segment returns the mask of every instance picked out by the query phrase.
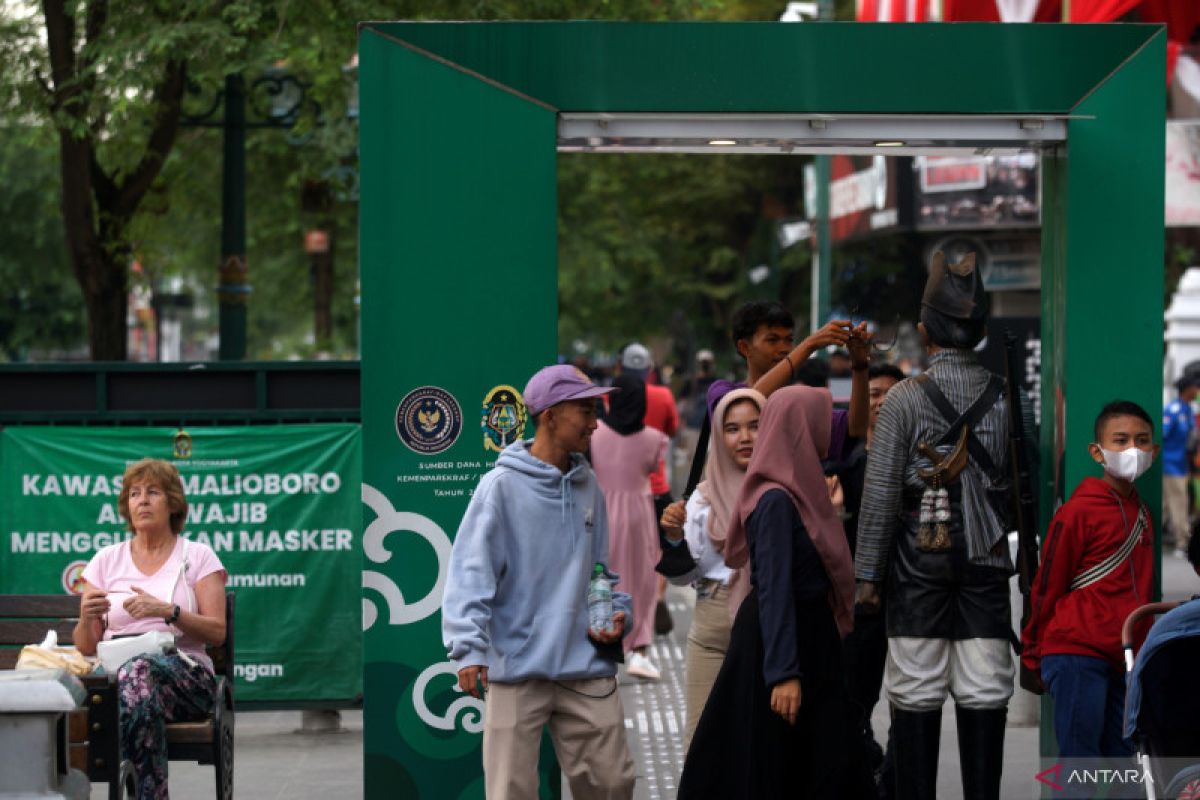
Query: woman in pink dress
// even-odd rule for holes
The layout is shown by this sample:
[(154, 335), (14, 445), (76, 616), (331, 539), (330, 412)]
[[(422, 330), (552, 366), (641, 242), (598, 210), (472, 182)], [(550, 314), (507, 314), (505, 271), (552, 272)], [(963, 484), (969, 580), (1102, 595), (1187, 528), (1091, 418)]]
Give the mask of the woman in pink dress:
[(609, 412), (591, 438), (591, 456), (593, 467), (605, 496), (609, 527), (609, 567), (620, 576), (619, 586), (633, 597), (633, 627), (624, 639), (628, 674), (652, 680), (660, 679), (659, 671), (646, 655), (653, 635), (654, 612), (657, 600), (657, 574), (654, 569), (659, 557), (658, 531), (649, 479), (666, 450), (668, 439), (661, 431), (643, 425), (646, 406), (645, 384), (639, 377), (624, 372), (613, 383), (620, 390), (611, 395)]

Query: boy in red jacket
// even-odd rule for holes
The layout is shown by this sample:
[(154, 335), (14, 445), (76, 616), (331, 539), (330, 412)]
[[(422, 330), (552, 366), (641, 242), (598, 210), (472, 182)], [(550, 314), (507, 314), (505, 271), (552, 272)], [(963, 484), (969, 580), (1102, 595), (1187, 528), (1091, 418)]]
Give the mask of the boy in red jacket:
[[(1153, 534), (1149, 511), (1138, 497), (1133, 481), (1148, 469), (1160, 449), (1153, 441), (1153, 424), (1148, 413), (1134, 402), (1116, 401), (1104, 406), (1095, 422), (1096, 441), (1088, 446), (1093, 459), (1105, 468), (1102, 478), (1086, 477), (1054, 516), (1044, 543), (1042, 564), (1034, 580), (1031, 615), (1022, 633), (1024, 665), (1039, 676), (1054, 700), (1054, 728), (1062, 757), (1116, 757), (1133, 753), (1131, 745), (1122, 735), (1125, 682), (1121, 633), (1124, 620), (1135, 608), (1152, 600)], [(1150, 625), (1149, 619), (1136, 636), (1139, 645)]]

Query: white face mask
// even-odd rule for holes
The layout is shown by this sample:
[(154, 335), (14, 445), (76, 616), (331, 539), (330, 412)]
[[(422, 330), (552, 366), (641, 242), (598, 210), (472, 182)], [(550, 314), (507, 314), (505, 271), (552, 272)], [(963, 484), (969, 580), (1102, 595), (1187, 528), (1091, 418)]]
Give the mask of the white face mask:
[(1153, 462), (1154, 454), (1136, 447), (1131, 447), (1122, 451), (1112, 451), (1100, 447), (1104, 460), (1104, 469), (1113, 477), (1129, 481), (1133, 481), (1146, 472)]

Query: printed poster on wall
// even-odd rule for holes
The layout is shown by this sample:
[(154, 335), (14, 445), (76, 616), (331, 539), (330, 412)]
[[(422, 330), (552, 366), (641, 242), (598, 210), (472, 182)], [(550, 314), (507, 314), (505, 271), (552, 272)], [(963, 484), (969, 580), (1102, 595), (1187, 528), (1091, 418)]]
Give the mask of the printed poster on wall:
[(236, 594), (234, 657), (237, 702), (272, 701), (351, 700), (361, 695), (361, 559), (358, 534), (361, 528), (361, 428), (352, 424), (176, 428), (15, 426), (0, 431), (0, 592), (29, 594), (78, 593), (81, 570), (99, 549), (132, 536), (117, 511), (125, 465), (146, 456), (168, 460), (179, 468), (190, 508), (183, 536), (210, 545), (228, 571), (228, 589)]

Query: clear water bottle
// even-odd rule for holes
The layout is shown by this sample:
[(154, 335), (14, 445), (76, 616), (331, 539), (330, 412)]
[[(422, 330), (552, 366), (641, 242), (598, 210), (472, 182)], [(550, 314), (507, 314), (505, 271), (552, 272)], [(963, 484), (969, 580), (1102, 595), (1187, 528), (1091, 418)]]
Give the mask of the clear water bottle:
[(593, 576), (589, 584), (587, 599), (588, 603), (589, 629), (595, 633), (611, 633), (613, 612), (612, 597), (612, 588), (603, 564), (595, 563), (593, 570)]

